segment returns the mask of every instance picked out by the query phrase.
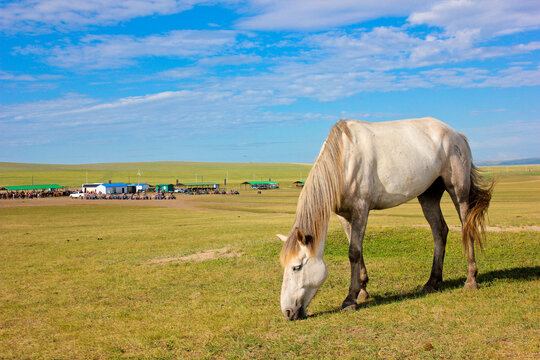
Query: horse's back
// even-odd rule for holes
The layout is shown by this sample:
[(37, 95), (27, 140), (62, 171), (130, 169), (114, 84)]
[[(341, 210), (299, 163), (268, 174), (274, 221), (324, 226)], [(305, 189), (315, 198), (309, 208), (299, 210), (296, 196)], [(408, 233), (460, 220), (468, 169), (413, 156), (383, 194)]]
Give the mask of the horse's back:
[(347, 120), (346, 124), (350, 131), (351, 137), (344, 159), (344, 168), (348, 185), (353, 189), (359, 189), (364, 192), (363, 197), (369, 196), (373, 208), (385, 208), (398, 205), (419, 195), (427, 189), (441, 174), (456, 146), (466, 152), (468, 148), (463, 149), (464, 139), (459, 133), (439, 120), (432, 118), (421, 118), (375, 123), (351, 120)]

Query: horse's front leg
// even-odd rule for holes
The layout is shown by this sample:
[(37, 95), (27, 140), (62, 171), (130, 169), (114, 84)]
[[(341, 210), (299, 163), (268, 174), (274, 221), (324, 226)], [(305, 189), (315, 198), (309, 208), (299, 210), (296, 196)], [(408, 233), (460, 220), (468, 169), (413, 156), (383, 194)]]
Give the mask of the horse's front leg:
[(354, 310), (357, 306), (357, 300), (365, 300), (369, 296), (366, 289), (368, 281), (368, 276), (363, 257), (363, 240), (365, 232), (369, 210), (366, 208), (353, 214), (351, 224), (351, 230), (349, 250), (349, 257), (351, 269), (351, 278), (349, 292), (342, 304), (342, 309), (347, 310)]

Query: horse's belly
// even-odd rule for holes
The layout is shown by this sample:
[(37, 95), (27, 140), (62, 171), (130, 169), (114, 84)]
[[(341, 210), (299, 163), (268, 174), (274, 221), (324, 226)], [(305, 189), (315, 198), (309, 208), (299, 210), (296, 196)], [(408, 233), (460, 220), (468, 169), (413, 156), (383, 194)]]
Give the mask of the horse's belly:
[(372, 200), (372, 209), (384, 209), (394, 207), (404, 203), (420, 195), (434, 182), (436, 178), (424, 179), (424, 181), (412, 181), (412, 179), (408, 178), (407, 182), (409, 186), (405, 186), (404, 184), (383, 184), (374, 192), (376, 195)]
[(374, 189), (373, 208), (382, 209), (397, 206), (414, 198), (426, 191), (440, 175), (441, 164), (442, 162), (435, 154), (430, 152), (431, 156), (411, 151), (407, 155), (401, 156), (388, 157), (384, 160), (379, 158), (378, 165), (375, 171), (376, 175), (373, 182)]

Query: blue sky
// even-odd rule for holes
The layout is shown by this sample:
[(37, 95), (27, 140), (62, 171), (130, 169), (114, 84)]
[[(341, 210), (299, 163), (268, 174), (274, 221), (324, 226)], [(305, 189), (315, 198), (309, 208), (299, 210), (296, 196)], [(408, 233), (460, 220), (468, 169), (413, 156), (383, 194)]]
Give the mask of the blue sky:
[(342, 118), (379, 122), (404, 118), (434, 116), (469, 136), (474, 160), (499, 160), (540, 156), (540, 1), (496, 0), (401, 1), (311, 0), (180, 1), (170, 0), (134, 1), (23, 0), (0, 2), (0, 161), (47, 163), (76, 163), (173, 160), (185, 161), (278, 162), (312, 163), (332, 124)]

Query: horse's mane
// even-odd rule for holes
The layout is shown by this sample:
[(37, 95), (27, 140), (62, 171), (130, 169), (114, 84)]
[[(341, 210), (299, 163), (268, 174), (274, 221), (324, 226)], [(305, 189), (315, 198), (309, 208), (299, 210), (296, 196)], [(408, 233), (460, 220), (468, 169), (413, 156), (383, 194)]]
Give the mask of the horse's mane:
[(296, 211), (296, 219), (292, 230), (281, 251), (281, 261), (283, 265), (287, 264), (291, 258), (297, 255), (300, 248), (296, 235), (296, 229), (301, 230), (306, 236), (310, 236), (312, 239), (308, 247), (311, 256), (316, 254), (324, 230), (327, 225), (332, 211), (336, 210), (339, 206), (341, 198), (342, 180), (343, 134), (350, 140), (351, 136), (350, 130), (344, 120), (339, 120), (332, 128), (310, 173), (300, 194)]

